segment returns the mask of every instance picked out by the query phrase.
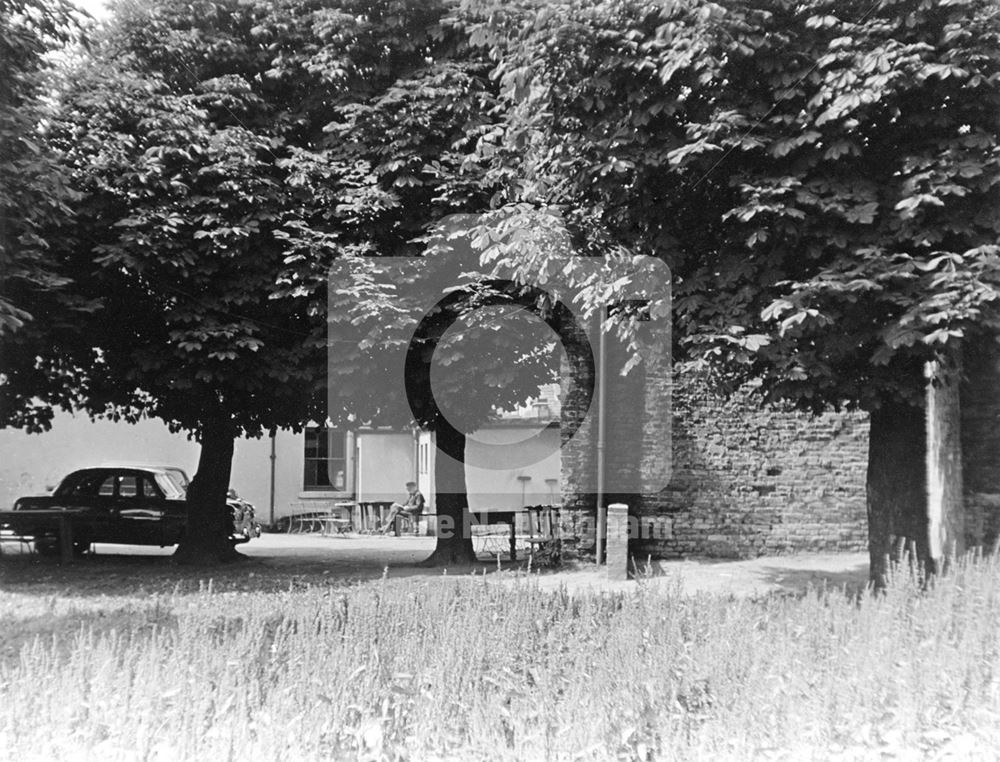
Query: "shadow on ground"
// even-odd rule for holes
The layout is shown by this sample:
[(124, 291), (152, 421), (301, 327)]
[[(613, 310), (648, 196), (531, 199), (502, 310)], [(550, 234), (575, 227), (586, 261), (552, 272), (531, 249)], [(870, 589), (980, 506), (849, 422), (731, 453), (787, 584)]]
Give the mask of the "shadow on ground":
[(814, 589), (843, 590), (852, 595), (867, 587), (869, 570), (867, 553), (828, 553), (814, 554), (804, 553), (786, 556), (772, 556), (741, 560), (721, 559), (707, 559), (663, 560), (641, 565), (633, 577), (655, 582), (666, 578), (679, 579), (685, 592), (706, 592), (747, 596), (766, 594), (802, 594)]
[(761, 576), (769, 584), (780, 590), (788, 592), (803, 592), (811, 589), (844, 590), (849, 593), (857, 593), (867, 587), (869, 580), (869, 564), (864, 562), (842, 571), (834, 571), (827, 569), (815, 569), (788, 567), (778, 565), (761, 567)]
[[(445, 569), (418, 566), (435, 550), (434, 537), (379, 537), (356, 535), (265, 535), (239, 547), (243, 561), (223, 566), (179, 566), (171, 559), (172, 549), (97, 544), (95, 553), (63, 567), (56, 559), (26, 554), (4, 555), (0, 561), (0, 590), (32, 597), (49, 596), (77, 599), (102, 596), (129, 596), (196, 592), (209, 584), (218, 592), (280, 592), (312, 586), (341, 586), (383, 578), (458, 579), (475, 572), (508, 581), (527, 569), (524, 559), (499, 564), (486, 553), (475, 566)], [(860, 590), (868, 583), (867, 554), (801, 554), (745, 560), (697, 560), (659, 561), (641, 565), (637, 576), (650, 584), (687, 593), (713, 593), (742, 596), (804, 593), (810, 588)], [(636, 580), (612, 580), (606, 567), (579, 565), (543, 572), (536, 577), (542, 588), (625, 592), (636, 589)]]
[(484, 555), (476, 565), (449, 569), (419, 566), (434, 551), (434, 538), (406, 538), (341, 535), (325, 537), (312, 535), (265, 535), (239, 547), (243, 560), (220, 566), (177, 565), (172, 558), (173, 548), (163, 548), (98, 544), (94, 552), (63, 566), (58, 559), (24, 552), (6, 552), (0, 559), (0, 586), (4, 591), (36, 595), (58, 595), (63, 597), (120, 596), (143, 594), (193, 593), (209, 584), (218, 592), (278, 592), (318, 585), (344, 585), (386, 577), (398, 578), (491, 573), (524, 568), (524, 561), (503, 561), (498, 568), (495, 557)]

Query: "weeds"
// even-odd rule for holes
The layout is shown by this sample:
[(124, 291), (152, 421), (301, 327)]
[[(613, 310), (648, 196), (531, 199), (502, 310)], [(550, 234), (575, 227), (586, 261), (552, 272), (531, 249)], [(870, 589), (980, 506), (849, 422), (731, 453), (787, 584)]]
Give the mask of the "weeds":
[(281, 593), (217, 593), (207, 587), (193, 595), (167, 595), (104, 628), (88, 617), (77, 629), (34, 642), (0, 670), (0, 747), (10, 759), (408, 759), (425, 760), (857, 758), (908, 753), (967, 756), (961, 749), (1000, 749), (1000, 595), (995, 561), (961, 561), (926, 590), (911, 576), (896, 577), (885, 595), (856, 597), (820, 590), (800, 598), (774, 597), (757, 600), (682, 595), (678, 586), (658, 588), (640, 582), (630, 595), (545, 593), (528, 578), (510, 586), (472, 577), (457, 584), (391, 579), (345, 589), (312, 588)]

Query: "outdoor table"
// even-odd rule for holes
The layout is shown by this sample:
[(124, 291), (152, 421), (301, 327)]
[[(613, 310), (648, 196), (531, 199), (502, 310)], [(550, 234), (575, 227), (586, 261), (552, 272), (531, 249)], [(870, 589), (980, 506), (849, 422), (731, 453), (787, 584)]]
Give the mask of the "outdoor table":
[[(351, 518), (355, 504), (353, 501), (342, 501), (334, 504), (331, 515), (322, 517), (319, 520), (321, 523), (323, 535), (346, 532), (351, 529)], [(334, 512), (340, 512), (340, 516), (333, 515)]]
[(81, 511), (44, 509), (12, 511), (12, 510), (0, 511), (0, 525), (6, 524), (15, 527), (25, 527), (32, 528), (47, 524), (55, 526), (57, 530), (60, 544), (60, 557), (61, 563), (71, 563), (73, 559), (73, 535), (72, 518)]
[(473, 525), (506, 524), (510, 526), (509, 539), (510, 560), (516, 562), (516, 532), (517, 516), (527, 514), (526, 508), (517, 509), (484, 509), (470, 510)]
[(361, 533), (374, 533), (379, 530), (391, 505), (391, 501), (375, 501), (363, 500), (353, 504), (352, 518), (356, 519), (352, 521), (354, 531)]

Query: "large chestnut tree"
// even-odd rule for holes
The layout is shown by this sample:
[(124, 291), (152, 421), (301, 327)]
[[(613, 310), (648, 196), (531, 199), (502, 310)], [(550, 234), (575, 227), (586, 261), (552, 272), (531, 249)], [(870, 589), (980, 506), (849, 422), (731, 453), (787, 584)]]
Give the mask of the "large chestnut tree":
[(892, 539), (915, 545), (921, 560), (933, 566), (928, 550), (923, 406), (926, 362), (954, 369), (960, 343), (969, 351), (996, 334), (1000, 275), (1000, 146), (1000, 14), (991, 0), (852, 2), (765, 0), (750, 2), (557, 2), (518, 12), (498, 3), (474, 3), (473, 37), (493, 53), (510, 105), (501, 143), (507, 151), (488, 146), (497, 173), (524, 178), (506, 200), (564, 208), (581, 239), (597, 247), (618, 246), (662, 258), (673, 270), (677, 355), (733, 381), (759, 378), (767, 400), (787, 400), (804, 409), (859, 408), (870, 412), (871, 434), (867, 473), (872, 578), (882, 582)]

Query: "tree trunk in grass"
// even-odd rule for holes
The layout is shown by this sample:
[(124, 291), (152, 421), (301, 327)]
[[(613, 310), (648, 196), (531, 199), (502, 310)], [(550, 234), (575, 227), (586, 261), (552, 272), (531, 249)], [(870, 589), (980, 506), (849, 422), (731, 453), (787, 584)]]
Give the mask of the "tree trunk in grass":
[(926, 435), (924, 410), (920, 407), (894, 402), (887, 403), (871, 413), (867, 478), (867, 501), (871, 581), (877, 590), (884, 588), (887, 581), (889, 560), (898, 561), (905, 549), (914, 552), (918, 562), (930, 564), (928, 537), (926, 482)]
[(197, 471), (188, 489), (187, 500), (187, 529), (174, 555), (175, 562), (191, 564), (219, 564), (245, 558), (237, 553), (231, 540), (232, 530), (232, 519), (227, 502), (235, 444), (234, 430), (227, 421), (220, 419), (205, 423), (200, 438), (201, 449)]
[(445, 425), (435, 432), (438, 454), (435, 460), (435, 492), (433, 505), (437, 514), (438, 536), (435, 552), (422, 564), (428, 566), (452, 566), (473, 564), (476, 559), (469, 527), (470, 526), (464, 464), (466, 436), (449, 425)]
[[(962, 454), (961, 443), (960, 373), (957, 369), (944, 373), (938, 384), (929, 384), (927, 392), (927, 471), (929, 556), (932, 560), (931, 572), (938, 572), (947, 560), (965, 552), (965, 539)], [(940, 372), (940, 368), (933, 364), (930, 369), (932, 375)]]

